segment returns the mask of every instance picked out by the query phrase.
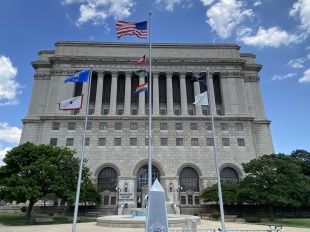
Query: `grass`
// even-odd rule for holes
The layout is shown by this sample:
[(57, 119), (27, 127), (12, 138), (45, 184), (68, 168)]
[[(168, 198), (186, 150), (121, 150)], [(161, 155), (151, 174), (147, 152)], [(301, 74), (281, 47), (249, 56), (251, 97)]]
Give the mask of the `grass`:
[[(22, 226), (31, 225), (29, 219), (26, 219), (24, 214), (10, 213), (0, 213), (0, 224), (6, 225), (9, 226)], [(55, 221), (50, 224), (67, 224), (68, 222), (65, 216), (57, 215), (52, 217), (55, 219), (53, 220)], [(81, 220), (81, 223), (86, 222), (92, 222), (96, 220), (94, 219), (92, 219), (86, 218)], [(49, 216), (47, 215), (39, 215), (42, 216)]]
[(287, 226), (288, 227), (297, 227), (306, 228), (310, 228), (310, 218), (284, 218), (279, 221), (274, 221), (264, 220), (260, 223), (258, 224), (267, 225), (282, 225), (283, 227)]

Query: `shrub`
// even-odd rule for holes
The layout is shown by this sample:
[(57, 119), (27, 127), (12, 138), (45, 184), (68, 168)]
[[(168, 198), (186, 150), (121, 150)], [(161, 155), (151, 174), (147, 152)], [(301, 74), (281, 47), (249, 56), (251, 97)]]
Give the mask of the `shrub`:
[(22, 213), (25, 213), (27, 211), (27, 207), (26, 206), (22, 206), (20, 209)]
[(211, 215), (212, 218), (218, 220), (220, 216), (220, 213), (218, 212), (213, 212)]
[(251, 223), (258, 223), (262, 221), (261, 218), (253, 217), (245, 217), (245, 221)]

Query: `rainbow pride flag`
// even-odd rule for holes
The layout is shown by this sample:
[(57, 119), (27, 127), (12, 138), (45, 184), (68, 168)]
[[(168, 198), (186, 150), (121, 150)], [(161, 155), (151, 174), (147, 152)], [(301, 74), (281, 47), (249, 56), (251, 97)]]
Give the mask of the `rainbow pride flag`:
[(139, 85), (136, 89), (136, 91), (132, 94), (137, 94), (141, 92), (148, 91), (148, 83), (143, 83), (145, 84)]

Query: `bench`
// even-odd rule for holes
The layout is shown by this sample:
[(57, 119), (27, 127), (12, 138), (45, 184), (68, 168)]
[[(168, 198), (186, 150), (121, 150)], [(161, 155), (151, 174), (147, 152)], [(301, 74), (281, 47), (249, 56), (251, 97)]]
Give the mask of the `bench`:
[(46, 223), (50, 223), (54, 222), (54, 221), (53, 217), (34, 217), (34, 224)]
[(211, 215), (212, 214), (206, 213), (200, 213), (201, 220), (202, 219), (210, 219)]
[(96, 218), (103, 213), (101, 212), (87, 212), (86, 215), (86, 217), (96, 217)]
[[(72, 217), (66, 217), (67, 222), (69, 223), (73, 223), (74, 218)], [(77, 222), (81, 222), (81, 218), (77, 218)]]

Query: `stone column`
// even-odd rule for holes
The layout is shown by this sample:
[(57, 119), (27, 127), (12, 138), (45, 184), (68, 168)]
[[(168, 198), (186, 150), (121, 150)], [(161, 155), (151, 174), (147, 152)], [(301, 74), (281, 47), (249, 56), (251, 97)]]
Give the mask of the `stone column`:
[[(194, 95), (196, 96), (200, 94), (200, 82), (194, 82)], [(196, 116), (197, 115), (202, 115), (202, 109), (201, 105), (195, 105)], [(200, 75), (196, 73), (195, 76), (199, 76)]]
[[(215, 100), (213, 80), (213, 73), (210, 73), (209, 76), (209, 80), (208, 91), (210, 91), (209, 94), (210, 97), (209, 102), (211, 102), (212, 106), (212, 110), (213, 108), (212, 113), (215, 115), (217, 115)], [(210, 105), (208, 106), (210, 107)], [(208, 109), (210, 110), (210, 108)]]
[(130, 71), (126, 71), (125, 73), (126, 77), (125, 84), (125, 94), (124, 111), (124, 115), (129, 115), (132, 113), (130, 112), (131, 106), (131, 80), (132, 72)]
[(103, 87), (104, 71), (102, 71), (98, 72), (97, 88), (96, 93), (95, 109), (94, 114), (97, 115), (101, 115), (102, 105), (102, 101)]
[(153, 75), (153, 114), (155, 115), (159, 115), (159, 81), (158, 83), (159, 74), (158, 72), (154, 72)]
[(187, 99), (186, 84), (186, 79), (185, 81), (186, 74), (187, 73), (183, 72), (181, 73), (180, 74), (180, 86), (181, 102), (181, 115), (183, 116), (188, 115)]
[(86, 109), (88, 102), (87, 103), (88, 94), (88, 90), (89, 82), (83, 82), (82, 93), (83, 95), (84, 93), (83, 101), (83, 105), (81, 110), (80, 108), (79, 114), (81, 115), (85, 115)]
[(117, 85), (118, 71), (113, 71), (112, 74), (111, 92), (110, 100), (110, 104), (109, 115), (116, 115), (116, 111), (117, 97)]
[[(137, 95), (139, 95), (138, 100), (139, 98), (139, 113), (137, 114), (141, 115), (145, 115), (145, 97), (146, 95), (144, 94), (149, 94), (149, 92), (142, 92)], [(141, 85), (145, 83), (145, 76), (139, 76), (139, 85)]]
[(167, 72), (166, 75), (166, 81), (167, 85), (166, 83), (167, 95), (167, 115), (173, 115), (173, 96), (172, 79), (172, 72)]

